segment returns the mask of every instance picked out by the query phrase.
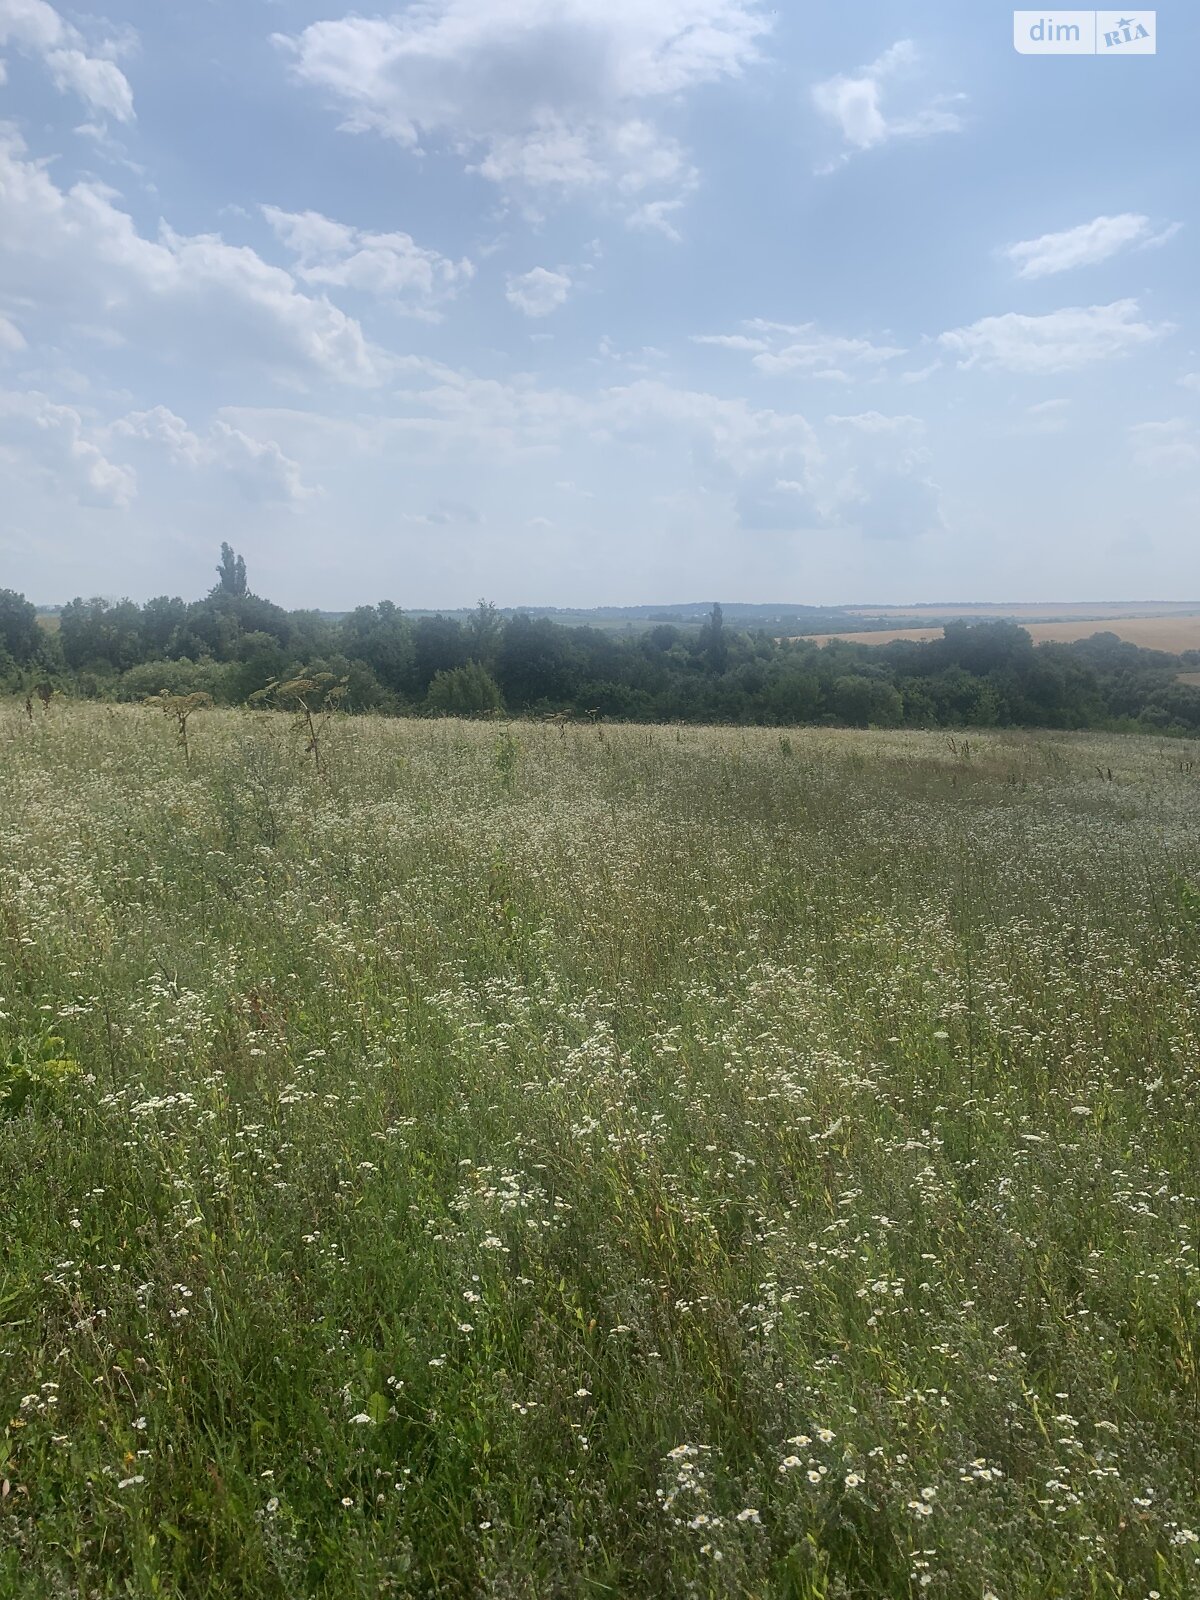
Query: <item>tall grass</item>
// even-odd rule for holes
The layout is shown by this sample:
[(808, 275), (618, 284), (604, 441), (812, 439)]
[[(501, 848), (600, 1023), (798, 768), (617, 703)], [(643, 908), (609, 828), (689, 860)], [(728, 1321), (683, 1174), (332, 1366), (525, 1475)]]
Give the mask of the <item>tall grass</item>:
[(57, 707), (0, 717), (0, 1095), (25, 1074), (0, 1126), (0, 1594), (11, 1597), (704, 1596), (1193, 1597), (1200, 1593), (1200, 1037), (1200, 765), (1179, 740), (800, 732), (542, 727), (342, 720), (327, 731), (319, 774), (287, 715), (203, 712), (190, 724), (190, 763), (165, 720), (142, 711)]

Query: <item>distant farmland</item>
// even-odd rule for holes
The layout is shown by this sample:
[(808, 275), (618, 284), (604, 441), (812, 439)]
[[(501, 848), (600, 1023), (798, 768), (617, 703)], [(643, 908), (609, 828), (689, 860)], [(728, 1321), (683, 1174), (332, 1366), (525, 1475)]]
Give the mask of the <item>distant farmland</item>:
[[(1072, 642), (1088, 638), (1099, 632), (1110, 632), (1138, 646), (1176, 653), (1200, 649), (1200, 610), (1192, 614), (1165, 614), (1131, 617), (1093, 617), (1089, 620), (1026, 621), (1019, 615), (1010, 615), (1011, 620), (1019, 621), (1036, 642)], [(882, 645), (901, 640), (919, 642), (941, 637), (942, 626), (935, 626), (882, 629), (808, 636), (810, 642), (823, 646), (835, 639), (866, 645)]]

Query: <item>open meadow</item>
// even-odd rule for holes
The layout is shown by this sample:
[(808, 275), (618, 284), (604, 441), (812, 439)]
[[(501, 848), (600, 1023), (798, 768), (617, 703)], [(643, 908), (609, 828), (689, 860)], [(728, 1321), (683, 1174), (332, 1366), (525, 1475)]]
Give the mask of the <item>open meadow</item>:
[(592, 726), (334, 718), (319, 733), (320, 770), (290, 715), (208, 710), (188, 723), (189, 755), (157, 711), (54, 703), (0, 707), (0, 1595), (6, 1600), (659, 1597), (1196, 1600), (1200, 1579), (1200, 745), (1155, 737)]

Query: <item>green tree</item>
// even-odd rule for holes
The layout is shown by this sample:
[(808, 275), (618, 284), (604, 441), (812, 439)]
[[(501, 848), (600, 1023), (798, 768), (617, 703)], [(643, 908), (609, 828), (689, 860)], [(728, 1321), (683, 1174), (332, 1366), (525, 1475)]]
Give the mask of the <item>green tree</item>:
[(221, 559), (217, 569), (219, 581), (217, 588), (218, 592), (240, 598), (245, 596), (248, 592), (246, 567), (244, 559), (235, 553), (227, 541), (221, 544)]
[(834, 711), (839, 720), (852, 726), (864, 728), (872, 725), (890, 727), (899, 725), (903, 716), (903, 700), (893, 684), (880, 679), (850, 673), (834, 681), (832, 699)]
[(395, 694), (408, 694), (414, 686), (415, 668), (413, 629), (408, 620), (392, 601), (382, 601), (376, 606), (360, 606), (343, 618), (338, 626), (338, 640), (341, 649), (350, 660), (365, 663), (383, 687)]
[(728, 640), (725, 633), (723, 609), (719, 602), (714, 602), (708, 618), (702, 630), (701, 638), (702, 646), (708, 668), (712, 673), (717, 674), (724, 672), (727, 666), (729, 649)]
[(86, 601), (77, 597), (61, 609), (59, 634), (66, 663), (72, 669), (111, 667), (119, 672), (136, 665), (143, 655), (140, 636), (141, 609), (128, 599), (113, 603), (100, 597)]
[(502, 701), (499, 687), (495, 680), (478, 661), (469, 661), (464, 665), (437, 673), (431, 683), (426, 699), (426, 708), (437, 714), (468, 717), (497, 712), (502, 709)]
[(19, 665), (27, 664), (35, 655), (38, 647), (40, 631), (35, 607), (23, 595), (9, 589), (0, 589), (0, 650), (4, 651)]
[(494, 603), (480, 598), (467, 623), (467, 629), (471, 639), (474, 657), (477, 661), (485, 663), (494, 660), (502, 628), (502, 621)]

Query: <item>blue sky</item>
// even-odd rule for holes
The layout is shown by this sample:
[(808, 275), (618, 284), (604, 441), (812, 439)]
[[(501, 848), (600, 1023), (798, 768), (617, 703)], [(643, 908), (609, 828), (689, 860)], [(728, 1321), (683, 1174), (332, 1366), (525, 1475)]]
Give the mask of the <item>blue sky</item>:
[(340, 608), (389, 596), (402, 605), (631, 603), (704, 598), (806, 602), (1200, 598), (1200, 351), (1196, 160), (1200, 13), (1192, 5), (1158, 10), (1156, 56), (1027, 57), (1012, 50), (1012, 10), (988, 4), (766, 6), (743, 0), (425, 0), (377, 12), (326, 0), (164, 0), (108, 5), (102, 16), (39, 0), (0, 0), (0, 581), (45, 604), (81, 594), (195, 594), (210, 586), (216, 544), (227, 538), (245, 553), (254, 587), (285, 604)]

